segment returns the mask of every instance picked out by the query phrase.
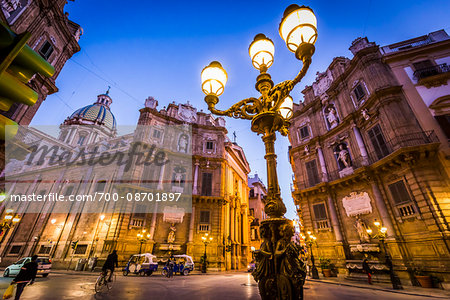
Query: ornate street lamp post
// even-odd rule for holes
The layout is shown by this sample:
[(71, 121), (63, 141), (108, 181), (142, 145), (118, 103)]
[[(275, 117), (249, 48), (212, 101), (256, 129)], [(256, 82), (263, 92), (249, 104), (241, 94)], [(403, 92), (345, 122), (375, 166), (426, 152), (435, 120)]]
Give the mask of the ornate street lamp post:
[(308, 7), (292, 4), (285, 11), (279, 27), (279, 32), (290, 51), (295, 53), (296, 58), (302, 61), (302, 68), (296, 77), (292, 80), (288, 80), (275, 85), (266, 70), (273, 64), (274, 54), (274, 43), (263, 34), (256, 35), (249, 48), (249, 53), (254, 67), (260, 71), (256, 81), (256, 90), (262, 94), (259, 98), (251, 97), (240, 101), (225, 110), (216, 109), (220, 95), (224, 92), (224, 88), (227, 81), (227, 73), (219, 62), (214, 61), (201, 72), (202, 90), (206, 94), (205, 101), (213, 114), (251, 120), (251, 130), (258, 134), (262, 134), (262, 139), (265, 145), (268, 186), (268, 191), (264, 209), (269, 218), (261, 222), (260, 230), (263, 241), (261, 249), (255, 252), (258, 266), (253, 275), (258, 284), (262, 299), (302, 299), (305, 276), (305, 267), (303, 262), (299, 260), (300, 247), (290, 241), (294, 233), (292, 222), (284, 217), (286, 208), (281, 198), (276, 169), (276, 157), (274, 145), (277, 131), (286, 136), (288, 132), (289, 120), (292, 116), (293, 101), (289, 94), (305, 75), (310, 65), (312, 56), (315, 50), (314, 44), (317, 38), (317, 29), (316, 18), (312, 10)]
[(202, 237), (202, 241), (204, 244), (204, 254), (202, 260), (202, 264), (201, 271), (202, 273), (206, 273), (207, 267), (207, 255), (206, 248), (207, 250), (207, 245), (212, 242), (213, 238), (212, 237), (208, 237), (208, 233), (205, 233), (204, 237), (203, 235)]
[(145, 235), (146, 231), (144, 228), (141, 232), (137, 234), (137, 239), (140, 244), (139, 253), (140, 255), (142, 250), (142, 245), (150, 238), (150, 234)]
[(308, 233), (308, 238), (306, 241), (306, 242), (309, 246), (310, 250), (310, 257), (312, 266), (311, 269), (311, 277), (314, 279), (319, 279), (319, 276), (318, 271), (315, 265), (315, 259), (313, 254), (313, 250), (312, 246), (316, 243), (316, 239), (317, 239), (309, 230)]
[(403, 289), (399, 278), (395, 273), (393, 269), (393, 265), (392, 260), (385, 244), (385, 240), (387, 231), (387, 228), (382, 226), (382, 225), (379, 221), (375, 220), (374, 224), (377, 229), (377, 233), (375, 234), (371, 234), (373, 233), (372, 229), (368, 228), (366, 230), (369, 236), (372, 238), (378, 239), (381, 243), (385, 254), (385, 263), (388, 267), (389, 269), (390, 279), (394, 290), (395, 289)]

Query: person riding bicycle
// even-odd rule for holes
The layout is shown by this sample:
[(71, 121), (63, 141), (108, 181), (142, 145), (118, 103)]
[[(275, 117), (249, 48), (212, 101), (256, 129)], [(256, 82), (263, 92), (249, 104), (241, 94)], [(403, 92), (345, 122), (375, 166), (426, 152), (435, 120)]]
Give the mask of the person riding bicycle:
[(112, 250), (114, 251), (110, 254), (108, 256), (102, 268), (102, 270), (105, 274), (106, 275), (108, 270), (110, 270), (110, 274), (108, 279), (108, 283), (112, 281), (112, 277), (115, 267), (118, 267), (118, 259), (117, 250)]

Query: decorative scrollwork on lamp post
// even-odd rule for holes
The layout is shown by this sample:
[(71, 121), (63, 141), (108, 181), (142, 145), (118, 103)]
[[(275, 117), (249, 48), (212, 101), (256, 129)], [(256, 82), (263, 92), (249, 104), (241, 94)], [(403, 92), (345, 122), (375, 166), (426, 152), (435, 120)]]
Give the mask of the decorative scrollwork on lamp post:
[(137, 234), (137, 239), (140, 244), (139, 253), (140, 256), (142, 249), (142, 245), (147, 242), (150, 238), (150, 234), (146, 234), (145, 236), (146, 230), (147, 229), (143, 229), (140, 233)]
[(398, 276), (394, 272), (392, 260), (390, 255), (385, 244), (385, 241), (387, 232), (387, 228), (382, 226), (382, 225), (379, 221), (375, 220), (374, 224), (377, 230), (377, 233), (373, 234), (373, 232), (371, 228), (367, 228), (366, 231), (368, 234), (370, 238), (378, 239), (381, 243), (385, 254), (385, 263), (386, 265), (389, 269), (390, 278), (393, 289), (403, 289), (401, 282)]
[(268, 186), (268, 193), (265, 199), (265, 205), (264, 209), (269, 218), (261, 222), (260, 230), (263, 241), (261, 249), (255, 251), (255, 257), (258, 262), (258, 266), (253, 275), (258, 284), (262, 299), (303, 299), (303, 286), (306, 274), (304, 263), (299, 260), (300, 247), (291, 241), (294, 231), (292, 222), (284, 217), (286, 208), (281, 198), (276, 169), (276, 157), (274, 145), (277, 131), (286, 136), (288, 132), (289, 121), (293, 114), (293, 101), (289, 94), (305, 75), (311, 63), (311, 58), (315, 50), (314, 44), (317, 38), (317, 24), (315, 15), (309, 7), (293, 4), (286, 8), (279, 27), (279, 32), (290, 51), (295, 53), (296, 58), (302, 61), (302, 68), (293, 80), (287, 80), (275, 85), (267, 71), (273, 63), (275, 47), (272, 41), (263, 34), (256, 35), (249, 48), (249, 53), (254, 67), (260, 71), (256, 81), (256, 90), (262, 95), (258, 98), (251, 97), (239, 101), (226, 110), (220, 110), (215, 107), (219, 101), (219, 96), (223, 94), (228, 77), (226, 72), (220, 63), (216, 61), (211, 62), (201, 73), (202, 89), (206, 95), (205, 100), (209, 109), (213, 114), (251, 120), (251, 130), (262, 135), (262, 139), (265, 145)]

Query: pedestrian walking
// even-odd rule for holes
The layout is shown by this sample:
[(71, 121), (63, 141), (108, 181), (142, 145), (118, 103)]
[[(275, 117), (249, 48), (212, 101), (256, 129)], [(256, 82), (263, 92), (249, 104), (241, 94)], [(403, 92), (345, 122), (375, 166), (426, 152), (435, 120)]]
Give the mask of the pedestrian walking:
[(38, 267), (37, 260), (38, 256), (37, 255), (33, 255), (30, 262), (29, 262), (22, 266), (22, 267), (18, 274), (13, 280), (10, 284), (17, 284), (16, 294), (15, 296), (15, 300), (19, 300), (22, 293), (26, 285), (29, 283), (30, 285), (34, 283), (36, 276)]
[(367, 259), (364, 259), (362, 264), (363, 270), (367, 275), (368, 277), (368, 283), (371, 284), (372, 284), (372, 277), (371, 272), (372, 272), (369, 266), (368, 261)]

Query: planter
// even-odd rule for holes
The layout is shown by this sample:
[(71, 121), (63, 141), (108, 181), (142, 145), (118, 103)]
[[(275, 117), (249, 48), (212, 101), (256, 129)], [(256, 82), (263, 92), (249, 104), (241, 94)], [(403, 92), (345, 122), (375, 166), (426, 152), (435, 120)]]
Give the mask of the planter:
[(432, 281), (430, 276), (415, 276), (419, 283), (420, 283), (421, 287), (426, 288), (432, 288), (433, 286)]
[(322, 270), (324, 277), (331, 277), (331, 269), (322, 269)]

